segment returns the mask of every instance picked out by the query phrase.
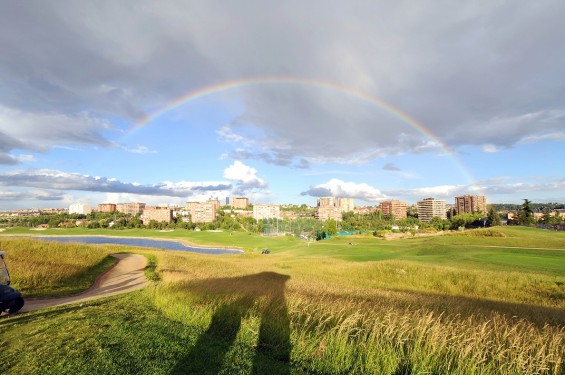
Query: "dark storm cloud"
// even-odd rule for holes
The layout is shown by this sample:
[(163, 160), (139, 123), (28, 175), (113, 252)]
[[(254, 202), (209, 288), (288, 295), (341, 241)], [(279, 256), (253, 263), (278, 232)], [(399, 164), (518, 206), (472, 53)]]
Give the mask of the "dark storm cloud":
[(0, 186), (15, 187), (28, 187), (39, 188), (63, 191), (70, 190), (111, 193), (127, 193), (154, 196), (185, 197), (198, 193), (205, 192), (210, 192), (229, 191), (233, 185), (226, 183), (208, 183), (202, 182), (198, 183), (188, 182), (168, 183), (163, 183), (151, 185), (142, 185), (131, 183), (125, 183), (114, 179), (102, 177), (95, 177), (53, 170), (37, 169), (30, 169), (28, 170), (16, 170), (0, 173)]
[[(9, 111), (27, 114), (30, 126), (39, 131), (45, 128), (43, 119), (56, 115), (76, 120), (82, 112), (89, 118), (74, 132), (68, 126), (53, 127), (57, 145), (72, 143), (109, 144), (100, 133), (109, 118), (140, 119), (148, 108), (158, 108), (187, 92), (224, 81), (270, 75), (316, 79), (350, 88), (349, 93), (362, 92), (365, 100), (336, 89), (309, 87), (295, 84), (267, 85), (232, 92), (244, 100), (245, 111), (227, 127), (237, 133), (242, 122), (263, 131), (248, 156), (281, 166), (293, 166), (324, 162), (361, 163), (381, 156), (437, 150), (438, 145), (403, 120), (365, 99), (380, 98), (418, 121), (447, 146), (482, 145), (504, 148), (526, 140), (547, 139), (549, 133), (562, 140), (565, 108), (565, 49), (561, 47), (565, 34), (565, 1), (547, 0), (525, 3), (481, 1), (448, 2), (420, 1), (334, 3), (288, 1), (275, 7), (272, 3), (259, 1), (229, 2), (144, 1), (128, 2), (105, 1), (83, 2), (61, 0), (55, 3), (42, 1), (6, 2), (0, 14), (0, 106)], [(0, 126), (0, 131), (25, 144), (33, 144), (33, 131), (15, 135), (9, 127)], [(14, 145), (0, 155), (8, 163)], [(37, 146), (47, 150), (55, 141), (51, 140)]]

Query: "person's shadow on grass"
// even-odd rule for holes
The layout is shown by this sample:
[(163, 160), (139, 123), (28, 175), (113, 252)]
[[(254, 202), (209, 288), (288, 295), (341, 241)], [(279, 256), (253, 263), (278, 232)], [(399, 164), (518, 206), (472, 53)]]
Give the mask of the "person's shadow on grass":
[[(255, 374), (290, 374), (289, 362), (291, 349), (290, 336), (290, 322), (284, 293), (286, 281), (291, 277), (273, 272), (263, 272), (254, 275), (232, 278), (224, 278), (208, 280), (197, 283), (190, 283), (188, 287), (193, 291), (208, 296), (216, 295), (224, 300), (231, 296), (237, 296), (226, 302), (222, 303), (213, 315), (210, 326), (199, 338), (197, 342), (187, 356), (177, 363), (171, 374), (217, 374), (226, 366), (227, 354), (234, 344), (241, 325), (242, 319), (253, 306), (258, 299), (265, 298), (267, 303), (261, 310), (261, 315), (257, 347), (253, 357), (251, 372)], [(249, 364), (245, 363), (238, 364), (230, 363), (227, 367), (234, 366), (240, 369), (249, 368)], [(244, 362), (245, 358), (237, 358)]]

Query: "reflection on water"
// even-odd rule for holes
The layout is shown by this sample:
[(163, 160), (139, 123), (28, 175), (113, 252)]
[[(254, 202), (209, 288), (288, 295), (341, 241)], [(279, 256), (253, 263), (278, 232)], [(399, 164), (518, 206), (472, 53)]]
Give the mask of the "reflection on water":
[(242, 250), (228, 249), (195, 247), (187, 246), (177, 241), (161, 240), (138, 238), (109, 237), (101, 236), (36, 236), (35, 238), (42, 240), (60, 242), (71, 242), (91, 244), (109, 244), (144, 247), (180, 251), (196, 252), (206, 254), (238, 254), (243, 252)]

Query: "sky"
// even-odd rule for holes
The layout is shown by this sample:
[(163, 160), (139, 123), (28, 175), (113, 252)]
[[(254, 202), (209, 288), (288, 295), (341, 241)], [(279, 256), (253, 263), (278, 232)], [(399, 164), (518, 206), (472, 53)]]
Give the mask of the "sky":
[(174, 204), (235, 196), (249, 196), (251, 203), (315, 204), (318, 196), (354, 197), (356, 205), (378, 205), (382, 200), (399, 199), (412, 203), (430, 196), (453, 204), (455, 195), (485, 194), (489, 203), (565, 202), (565, 21), (565, 2), (558, 0), (516, 1), (292, 1), (276, 2), (254, 1), (29, 1), (3, 1), (0, 22), (0, 210), (70, 206), (74, 203), (117, 203), (137, 201), (150, 205)]

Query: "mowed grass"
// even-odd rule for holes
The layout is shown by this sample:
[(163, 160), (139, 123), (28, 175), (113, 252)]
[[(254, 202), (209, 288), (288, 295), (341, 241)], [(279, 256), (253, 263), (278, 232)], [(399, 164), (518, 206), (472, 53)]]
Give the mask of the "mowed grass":
[[(565, 254), (563, 250), (531, 250), (527, 248), (565, 249), (562, 233), (505, 228), (499, 230), (505, 237), (493, 237), (487, 234), (459, 235), (386, 241), (370, 238), (340, 238), (309, 244), (289, 237), (262, 238), (242, 233), (212, 233), (176, 236), (196, 243), (213, 237), (213, 245), (238, 246), (247, 250), (246, 255), (210, 256), (179, 252), (138, 250), (156, 258), (158, 281), (141, 292), (88, 304), (22, 315), (0, 321), (0, 373), (24, 373), (246, 373), (409, 374), (413, 373), (500, 374), (565, 374), (565, 276), (561, 267)], [(260, 255), (262, 247), (270, 247), (271, 255)]]

